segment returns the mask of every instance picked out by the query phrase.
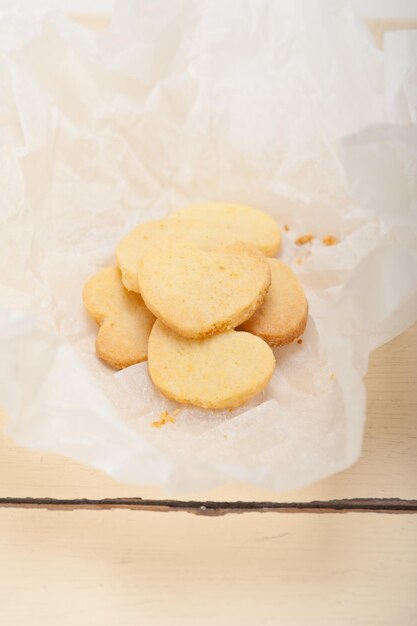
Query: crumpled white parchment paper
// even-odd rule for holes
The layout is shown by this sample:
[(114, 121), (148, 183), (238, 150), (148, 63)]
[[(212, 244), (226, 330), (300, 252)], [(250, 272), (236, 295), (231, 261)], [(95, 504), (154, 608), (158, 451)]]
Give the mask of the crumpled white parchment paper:
[[(366, 406), (363, 381), (370, 351), (404, 330), (417, 318), (417, 131), (416, 32), (389, 33), (384, 54), (377, 50), (367, 29), (344, 1), (202, 0), (140, 1), (118, 3), (111, 27), (99, 38), (56, 13), (8, 13), (0, 18), (0, 183), (0, 400), (10, 416), (8, 431), (22, 445), (60, 453), (100, 468), (123, 481), (158, 485), (176, 491), (200, 490), (235, 480), (280, 490), (300, 486), (351, 465), (360, 453)], [(181, 204), (208, 200), (241, 202), (267, 210), (291, 231), (283, 233), (282, 259), (296, 268), (310, 301), (310, 318), (302, 346), (295, 344), (277, 350), (277, 370), (265, 394), (234, 412), (211, 412), (182, 407), (175, 423), (156, 430), (149, 425), (165, 410), (173, 410), (176, 404), (161, 397), (150, 384), (145, 363), (115, 373), (97, 360), (94, 349), (95, 327), (82, 308), (81, 291), (86, 278), (100, 268), (114, 263), (115, 243), (137, 223), (164, 215)], [(316, 236), (311, 248), (294, 246), (295, 236), (309, 232)], [(341, 239), (338, 245), (326, 248), (319, 239), (330, 233)]]

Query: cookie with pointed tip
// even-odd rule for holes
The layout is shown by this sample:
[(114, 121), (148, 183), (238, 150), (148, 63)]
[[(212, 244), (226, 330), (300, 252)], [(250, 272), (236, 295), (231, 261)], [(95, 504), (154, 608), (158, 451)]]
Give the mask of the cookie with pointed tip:
[(270, 289), (261, 307), (257, 309), (253, 316), (240, 326), (239, 329), (252, 333), (262, 338), (271, 346), (279, 346), (289, 343), (300, 336), (304, 332), (308, 315), (308, 303), (303, 289), (297, 277), (289, 267), (277, 259), (267, 259), (270, 265), (272, 278)]
[(210, 228), (198, 230), (198, 237), (191, 236), (189, 230), (183, 237), (167, 232), (165, 237), (158, 238), (157, 245), (149, 246), (143, 255), (138, 267), (138, 281), (140, 292), (148, 308), (169, 327), (182, 336), (192, 338), (204, 337), (236, 327), (251, 316), (264, 300), (271, 281), (270, 270), (267, 258), (255, 247), (241, 243), (222, 243), (209, 237)]
[(274, 219), (266, 212), (245, 205), (226, 203), (206, 203), (190, 205), (178, 210), (169, 216), (170, 219), (196, 219), (220, 225), (224, 230), (230, 232), (238, 240), (255, 246), (267, 256), (274, 256), (280, 247), (280, 230)]
[(119, 268), (107, 268), (100, 271), (89, 279), (86, 283), (83, 290), (83, 302), (87, 311), (100, 326), (96, 339), (96, 352), (100, 358), (114, 368), (120, 369), (146, 360), (149, 334), (156, 318), (147, 308), (140, 295), (126, 290), (122, 283)]
[(240, 406), (252, 397), (265, 389), (274, 371), (275, 359), (271, 348), (261, 339), (249, 333), (230, 331), (202, 339), (189, 339), (179, 336), (157, 319), (150, 334), (148, 352), (148, 366), (150, 377), (157, 388), (166, 396), (182, 403), (211, 409), (232, 408)]

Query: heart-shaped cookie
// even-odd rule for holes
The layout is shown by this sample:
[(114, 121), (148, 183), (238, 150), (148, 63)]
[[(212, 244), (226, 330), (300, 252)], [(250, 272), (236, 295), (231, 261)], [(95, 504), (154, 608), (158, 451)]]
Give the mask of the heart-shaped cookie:
[(146, 222), (138, 226), (126, 235), (119, 243), (116, 249), (117, 262), (121, 271), (123, 284), (130, 291), (139, 292), (137, 276), (139, 262), (147, 248), (151, 245), (164, 245), (156, 243), (159, 238), (168, 235), (173, 239), (186, 237), (203, 247), (214, 242), (231, 242), (237, 239), (229, 232), (225, 232), (223, 228), (216, 224), (209, 224), (196, 220), (183, 220), (179, 221), (171, 220), (162, 220)]
[(262, 305), (256, 311), (253, 316), (240, 326), (238, 330), (244, 330), (260, 337), (272, 346), (279, 346), (291, 342), (303, 333), (306, 325), (308, 313), (308, 304), (302, 287), (297, 277), (287, 265), (276, 259), (267, 259), (270, 265), (272, 278), (270, 289)]
[(138, 281), (140, 292), (148, 308), (168, 326), (184, 337), (194, 338), (203, 337), (233, 328), (249, 318), (261, 304), (265, 297), (270, 284), (270, 270), (266, 257), (254, 247), (241, 243), (219, 244), (217, 240), (206, 239), (202, 242), (201, 234), (198, 242), (187, 233), (184, 237), (172, 237), (170, 232), (163, 238), (158, 238), (158, 245), (149, 246), (143, 255), (138, 268)]
[(155, 318), (145, 305), (140, 295), (126, 290), (121, 281), (120, 271), (116, 268), (107, 268), (100, 271), (88, 280), (84, 287), (83, 294), (83, 300), (86, 310), (100, 326), (96, 339), (96, 351), (99, 357), (116, 369), (122, 368), (147, 360), (147, 348), (149, 335), (154, 322)]
[(137, 272), (138, 262), (150, 241), (165, 229), (166, 220), (157, 220), (148, 222), (141, 224), (128, 233), (118, 244), (116, 250), (116, 256), (118, 265), (120, 269), (124, 286), (130, 291), (139, 292), (137, 281)]
[(189, 339), (179, 336), (157, 319), (153, 327), (149, 338), (148, 357), (148, 366), (151, 379), (159, 390), (166, 396), (182, 403), (213, 409), (238, 407), (265, 388), (274, 372), (275, 359), (271, 348), (260, 338), (245, 332), (230, 331), (202, 339)]
[(245, 205), (225, 203), (206, 203), (187, 206), (174, 212), (169, 219), (198, 219), (206, 222), (220, 225), (224, 231), (229, 232), (235, 236), (237, 240), (253, 245), (263, 252), (267, 256), (274, 256), (280, 247), (280, 229), (272, 217), (263, 211)]

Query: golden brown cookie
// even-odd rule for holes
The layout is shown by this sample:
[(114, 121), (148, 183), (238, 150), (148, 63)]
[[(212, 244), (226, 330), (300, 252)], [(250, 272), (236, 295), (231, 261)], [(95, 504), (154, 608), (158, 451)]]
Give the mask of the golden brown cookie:
[(271, 346), (279, 346), (291, 342), (303, 333), (306, 325), (308, 313), (308, 304), (302, 287), (297, 277), (287, 265), (276, 259), (268, 259), (271, 268), (272, 282), (265, 301), (252, 317), (242, 324), (238, 329), (252, 333), (262, 338)]
[(138, 281), (140, 292), (147, 306), (155, 316), (180, 335), (192, 338), (203, 337), (233, 328), (250, 317), (263, 301), (269, 287), (271, 278), (269, 265), (265, 256), (254, 247), (241, 243), (219, 243), (216, 237), (209, 237), (210, 228), (199, 228), (193, 235), (188, 230), (181, 238), (177, 233), (167, 232), (165, 237), (159, 237), (156, 245), (149, 246), (139, 262)]
[(157, 319), (149, 337), (148, 366), (151, 379), (158, 389), (166, 396), (182, 403), (213, 409), (238, 407), (265, 388), (273, 374), (275, 363), (273, 352), (265, 342), (251, 334), (233, 330), (202, 339), (189, 339), (179, 336)]
[(100, 326), (96, 339), (96, 351), (98, 356), (114, 368), (119, 369), (147, 360), (147, 347), (149, 335), (154, 322), (155, 318), (145, 305), (140, 295), (126, 290), (122, 284), (119, 270), (115, 268), (107, 268), (100, 271), (88, 280), (84, 287), (83, 294), (83, 300), (86, 310)]
[(280, 230), (274, 219), (266, 212), (244, 205), (228, 203), (207, 203), (187, 206), (174, 212), (169, 219), (197, 219), (220, 225), (225, 231), (229, 231), (239, 241), (253, 245), (269, 257), (275, 255), (280, 245)]
[(126, 235), (119, 243), (116, 250), (117, 261), (122, 274), (122, 281), (126, 288), (131, 291), (139, 292), (137, 276), (139, 262), (147, 248), (151, 245), (162, 245), (157, 243), (160, 237), (168, 236), (173, 239), (190, 238), (194, 243), (203, 247), (218, 242), (231, 242), (236, 241), (235, 237), (216, 224), (208, 224), (199, 220), (187, 220), (162, 220), (147, 222), (138, 226)]
[(160, 220), (156, 221), (152, 221), (141, 224), (127, 234), (119, 243), (116, 249), (116, 256), (118, 265), (120, 269), (124, 286), (130, 291), (139, 292), (137, 281), (137, 269), (139, 259), (146, 248), (150, 240), (164, 230), (166, 222), (165, 220)]

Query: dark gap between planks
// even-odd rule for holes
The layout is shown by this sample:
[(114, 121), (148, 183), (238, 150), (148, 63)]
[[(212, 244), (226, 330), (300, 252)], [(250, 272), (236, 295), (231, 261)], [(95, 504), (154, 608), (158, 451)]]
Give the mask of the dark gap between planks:
[(25, 498), (8, 497), (0, 499), (0, 508), (23, 508), (67, 511), (88, 509), (95, 510), (124, 509), (159, 512), (187, 512), (200, 515), (215, 516), (236, 513), (261, 512), (292, 513), (347, 513), (352, 512), (397, 513), (417, 513), (417, 500), (408, 500), (397, 498), (361, 498), (321, 501), (299, 502), (245, 502), (241, 501), (227, 502), (174, 500), (164, 499), (120, 498), (92, 499)]

